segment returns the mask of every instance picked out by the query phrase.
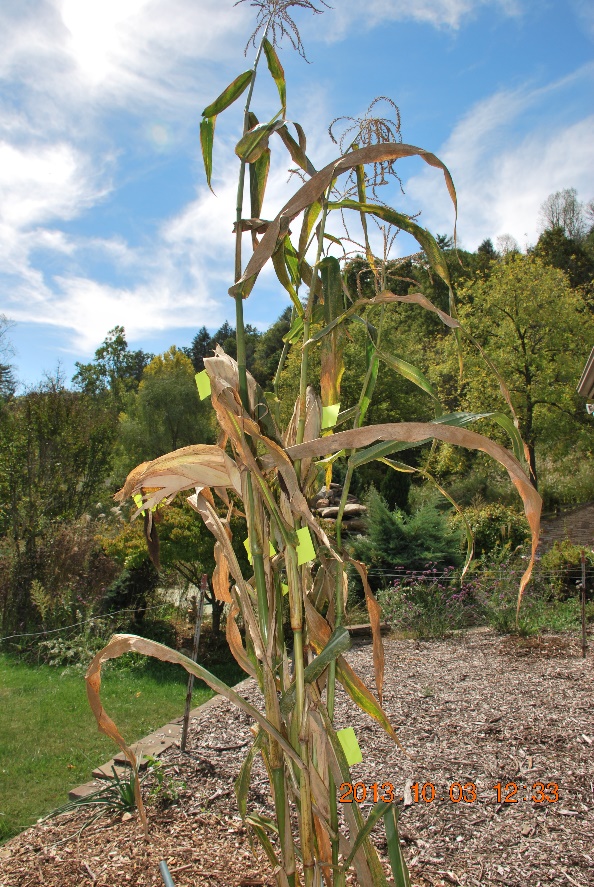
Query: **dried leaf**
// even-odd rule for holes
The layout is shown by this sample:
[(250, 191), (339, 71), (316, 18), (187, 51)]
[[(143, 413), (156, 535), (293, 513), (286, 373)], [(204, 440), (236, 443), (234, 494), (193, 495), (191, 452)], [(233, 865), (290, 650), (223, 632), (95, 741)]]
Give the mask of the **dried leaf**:
[(150, 509), (164, 499), (173, 496), (177, 493), (197, 486), (204, 487), (231, 487), (241, 494), (241, 486), (239, 472), (235, 463), (220, 447), (207, 445), (191, 445), (177, 450), (137, 467), (128, 476), (123, 488), (113, 497), (118, 501), (123, 501), (143, 488), (156, 489), (144, 503), (143, 508)]
[(326, 166), (301, 187), (282, 209), (270, 226), (251, 258), (242, 276), (229, 290), (231, 297), (238, 293), (244, 294), (252, 288), (257, 276), (276, 248), (279, 239), (284, 233), (292, 220), (321, 196), (328, 186), (339, 174), (362, 164), (379, 162), (383, 160), (392, 160), (408, 156), (419, 156), (430, 165), (442, 169), (451, 198), (456, 208), (456, 198), (454, 186), (449, 172), (443, 163), (434, 155), (419, 148), (404, 144), (387, 143), (374, 145), (351, 152)]
[(349, 562), (353, 565), (359, 574), (363, 584), (368, 612), (372, 629), (373, 647), (373, 660), (377, 692), (380, 704), (382, 705), (384, 669), (384, 650), (381, 635), (381, 608), (374, 596), (369, 585), (366, 566), (362, 563), (349, 557)]
[(96, 654), (88, 668), (86, 675), (87, 694), (90, 706), (96, 719), (99, 730), (115, 741), (132, 765), (136, 779), (135, 789), (137, 806), (146, 832), (147, 828), (146, 815), (140, 794), (135, 756), (125, 742), (112, 719), (108, 715), (101, 704), (100, 693), (102, 664), (111, 659), (118, 658), (128, 652), (136, 652), (157, 658), (161, 661), (179, 664), (189, 673), (202, 680), (217, 693), (223, 696), (250, 716), (282, 747), (284, 752), (301, 770), (304, 766), (302, 760), (287, 741), (270, 723), (265, 716), (234, 690), (206, 669), (186, 656), (162, 644), (130, 634), (115, 634), (104, 648)]
[(520, 605), (523, 592), (530, 578), (538, 545), (542, 500), (516, 458), (505, 448), (482, 435), (467, 429), (439, 423), (422, 423), (421, 422), (380, 424), (337, 433), (331, 436), (288, 448), (286, 452), (293, 461), (308, 457), (316, 458), (341, 449), (354, 449), (371, 445), (378, 441), (422, 442), (435, 439), (487, 453), (499, 462), (507, 471), (523, 501), (525, 513), (532, 532), (532, 552), (528, 566), (521, 580), (518, 601), (518, 610)]

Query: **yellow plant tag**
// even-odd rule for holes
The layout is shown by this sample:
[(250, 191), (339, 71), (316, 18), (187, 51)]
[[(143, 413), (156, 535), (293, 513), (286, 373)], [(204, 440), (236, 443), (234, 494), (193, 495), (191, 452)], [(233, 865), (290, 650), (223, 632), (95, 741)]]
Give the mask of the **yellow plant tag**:
[[(249, 538), (244, 539), (244, 547), (245, 547), (250, 565), (253, 563), (253, 560), (251, 552), (251, 548)], [(276, 556), (276, 551), (272, 543), (269, 540), (269, 553), (270, 557)]]
[(311, 537), (310, 532), (308, 527), (304, 527), (297, 530), (297, 536), (299, 541), (296, 550), (299, 566), (307, 562), (315, 559), (315, 551)]
[(199, 396), (201, 400), (206, 399), (211, 393), (211, 388), (210, 379), (206, 371), (204, 369), (203, 371), (195, 375), (195, 379), (198, 390)]
[(336, 425), (337, 420), (340, 409), (340, 403), (322, 407), (322, 413), (321, 428), (322, 430), (333, 427)]
[(363, 758), (354, 729), (351, 726), (337, 731), (337, 735), (346, 757), (349, 767), (361, 762)]
[(289, 591), (289, 586), (286, 584), (281, 583), (281, 587), (282, 593), (283, 595), (287, 595)]

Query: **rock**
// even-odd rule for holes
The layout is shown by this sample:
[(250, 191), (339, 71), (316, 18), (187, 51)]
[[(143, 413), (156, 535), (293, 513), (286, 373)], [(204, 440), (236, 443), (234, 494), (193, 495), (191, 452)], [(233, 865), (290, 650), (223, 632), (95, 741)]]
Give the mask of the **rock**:
[(344, 513), (346, 515), (361, 515), (367, 511), (367, 507), (361, 504), (357, 503), (350, 503), (345, 506)]

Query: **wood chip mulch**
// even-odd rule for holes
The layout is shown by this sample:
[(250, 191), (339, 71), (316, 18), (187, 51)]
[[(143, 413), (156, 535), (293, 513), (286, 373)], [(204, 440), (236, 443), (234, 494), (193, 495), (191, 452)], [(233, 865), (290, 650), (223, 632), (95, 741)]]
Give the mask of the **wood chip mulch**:
[[(584, 661), (576, 637), (549, 635), (539, 639), (504, 638), (483, 630), (447, 640), (424, 642), (387, 639), (384, 703), (409, 758), (341, 695), (337, 704), (337, 724), (355, 727), (364, 758), (352, 770), (359, 797), (368, 792), (361, 809), (365, 817), (373, 802), (373, 784), (392, 783), (401, 813), (401, 836), (414, 887), (501, 885), (520, 887), (554, 885), (594, 886), (594, 781), (593, 646)], [(137, 818), (105, 816), (81, 831), (90, 814), (88, 809), (41, 823), (0, 847), (0, 887), (145, 887), (162, 884), (157, 863), (166, 858), (176, 887), (273, 885), (272, 871), (260, 852), (254, 857), (236, 807), (232, 786), (251, 740), (249, 719), (223, 700), (193, 721), (186, 755), (171, 749), (163, 758), (168, 779), (177, 787), (180, 799), (169, 807), (149, 805), (150, 842), (145, 842)], [(269, 788), (263, 768), (256, 764), (249, 806), (263, 813), (270, 810)], [(364, 681), (374, 683), (370, 645), (355, 646), (347, 656)], [(383, 825), (372, 834), (384, 856)], [(257, 704), (258, 691), (248, 684), (244, 694)], [(532, 801), (543, 793), (552, 800)]]

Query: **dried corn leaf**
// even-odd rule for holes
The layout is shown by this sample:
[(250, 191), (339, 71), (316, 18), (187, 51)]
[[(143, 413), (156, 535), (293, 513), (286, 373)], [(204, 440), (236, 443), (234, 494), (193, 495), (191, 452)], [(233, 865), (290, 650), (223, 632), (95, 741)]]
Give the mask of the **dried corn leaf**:
[(255, 667), (249, 658), (242, 643), (240, 632), (237, 625), (236, 618), (240, 611), (239, 607), (233, 601), (226, 620), (226, 638), (231, 652), (239, 666), (248, 674), (254, 678), (258, 677)]
[(422, 442), (435, 439), (462, 446), (468, 449), (482, 451), (493, 457), (505, 468), (522, 499), (526, 516), (532, 532), (532, 551), (528, 566), (521, 580), (518, 601), (518, 611), (522, 596), (531, 575), (539, 539), (540, 519), (542, 500), (516, 458), (505, 448), (482, 435), (467, 429), (438, 423), (392, 423), (369, 426), (338, 433), (331, 436), (288, 448), (287, 453), (293, 461), (308, 457), (318, 457), (342, 449), (355, 449), (368, 446), (380, 441)]
[(373, 647), (373, 660), (377, 692), (380, 704), (382, 705), (384, 669), (384, 650), (381, 635), (381, 608), (374, 596), (369, 585), (366, 566), (362, 563), (349, 557), (349, 562), (353, 565), (359, 574), (363, 584), (368, 612), (372, 629)]
[(120, 502), (144, 488), (151, 488), (155, 490), (143, 504), (143, 508), (150, 509), (166, 498), (174, 496), (178, 492), (198, 486), (203, 487), (231, 487), (240, 493), (241, 487), (239, 471), (234, 461), (219, 447), (208, 445), (192, 445), (174, 451), (142, 465), (130, 472), (122, 489), (113, 497)]
[(220, 543), (216, 541), (214, 547), (215, 568), (212, 575), (212, 584), (215, 597), (218, 601), (222, 601), (226, 603), (231, 603), (232, 599), (229, 590), (229, 565), (225, 555), (224, 550)]
[(257, 276), (276, 248), (279, 237), (283, 235), (291, 221), (300, 213), (316, 201), (339, 174), (366, 163), (374, 163), (409, 156), (419, 156), (430, 165), (442, 169), (451, 198), (456, 208), (455, 188), (449, 172), (443, 163), (433, 154), (411, 145), (391, 143), (370, 146), (351, 152), (326, 166), (301, 187), (282, 209), (270, 226), (258, 247), (254, 252), (242, 276), (228, 291), (233, 297), (237, 292), (245, 295), (251, 288)]
[[(381, 706), (370, 691), (342, 656), (339, 656), (336, 661), (336, 676), (353, 701), (364, 711), (377, 721), (384, 730), (398, 745), (405, 752), (394, 730)], [(327, 643), (331, 635), (331, 629), (326, 620), (314, 607), (307, 594), (304, 598), (305, 609), (309, 638), (315, 649), (320, 652)]]

